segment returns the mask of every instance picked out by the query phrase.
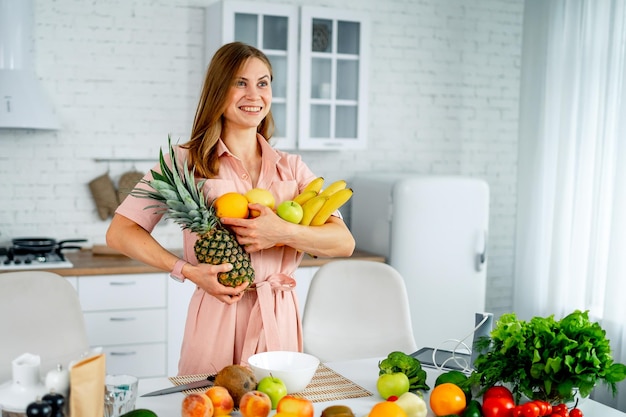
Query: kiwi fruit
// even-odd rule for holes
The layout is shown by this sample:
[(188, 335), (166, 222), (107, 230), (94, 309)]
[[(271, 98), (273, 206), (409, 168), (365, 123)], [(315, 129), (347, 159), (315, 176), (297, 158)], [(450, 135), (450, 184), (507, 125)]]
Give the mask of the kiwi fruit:
[(225, 367), (216, 374), (214, 385), (225, 387), (229, 392), (233, 400), (236, 407), (239, 407), (239, 403), (241, 398), (245, 393), (256, 389), (257, 385), (257, 380), (252, 370), (246, 366), (238, 365), (230, 365)]
[(354, 413), (352, 411), (348, 406), (342, 405), (335, 405), (325, 408), (322, 412), (321, 417), (354, 417)]

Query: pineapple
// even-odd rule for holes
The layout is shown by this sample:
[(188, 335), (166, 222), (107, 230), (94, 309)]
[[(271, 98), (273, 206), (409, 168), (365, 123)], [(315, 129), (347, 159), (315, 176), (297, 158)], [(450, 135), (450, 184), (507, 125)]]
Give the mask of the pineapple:
[(141, 182), (150, 186), (152, 190), (135, 187), (131, 192), (132, 196), (157, 200), (160, 204), (150, 205), (145, 208), (156, 208), (182, 227), (199, 235), (194, 247), (195, 255), (200, 263), (208, 263), (216, 265), (230, 262), (233, 266), (232, 270), (218, 275), (218, 281), (224, 285), (234, 287), (247, 281), (251, 284), (254, 280), (254, 273), (249, 255), (236, 240), (235, 236), (216, 217), (213, 205), (207, 206), (202, 190), (205, 180), (196, 183), (194, 179), (194, 170), (189, 170), (185, 160), (181, 171), (175, 156), (171, 142), (171, 137), (168, 137), (169, 152), (172, 163), (171, 170), (166, 164), (161, 149), (159, 158), (162, 174), (152, 170), (153, 181), (141, 180)]

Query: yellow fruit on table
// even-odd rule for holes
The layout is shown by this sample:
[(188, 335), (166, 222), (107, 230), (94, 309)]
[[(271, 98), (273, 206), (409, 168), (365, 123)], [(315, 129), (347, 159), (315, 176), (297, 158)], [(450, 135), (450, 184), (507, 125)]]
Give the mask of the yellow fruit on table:
[(370, 411), (367, 417), (407, 417), (406, 412), (398, 405), (393, 402), (387, 401), (383, 401), (385, 402), (380, 402), (374, 405)]
[(236, 192), (230, 192), (222, 195), (214, 200), (213, 205), (215, 209), (216, 215), (219, 218), (225, 217), (240, 218), (247, 218), (249, 214), (248, 207), (248, 200), (244, 195)]

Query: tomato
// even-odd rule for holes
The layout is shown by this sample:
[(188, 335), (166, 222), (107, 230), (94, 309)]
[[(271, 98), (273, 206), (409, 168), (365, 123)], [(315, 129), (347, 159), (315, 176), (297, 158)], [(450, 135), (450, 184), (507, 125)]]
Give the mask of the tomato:
[(494, 386), (487, 389), (483, 395), (483, 400), (493, 397), (500, 398), (509, 398), (513, 402), (513, 395), (511, 391), (507, 388), (503, 386)]
[(572, 417), (583, 417), (583, 412), (578, 408), (573, 408), (573, 409), (569, 411), (569, 416)]
[(520, 405), (516, 405), (512, 410), (512, 417), (522, 417), (522, 406)]
[(522, 416), (525, 417), (539, 417), (540, 415), (540, 408), (536, 403), (531, 401), (526, 403), (522, 406)]
[(548, 402), (540, 400), (534, 400), (533, 402), (538, 405), (540, 409), (540, 413), (539, 416), (549, 416), (552, 412), (552, 406)]
[(484, 417), (512, 417), (515, 405), (512, 399), (501, 397), (491, 397), (483, 400), (482, 411)]

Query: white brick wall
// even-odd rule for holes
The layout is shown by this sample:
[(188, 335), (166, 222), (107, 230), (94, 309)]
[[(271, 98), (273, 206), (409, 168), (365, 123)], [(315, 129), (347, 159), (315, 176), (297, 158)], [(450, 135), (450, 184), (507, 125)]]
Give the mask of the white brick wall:
[[(107, 222), (99, 220), (87, 183), (107, 171), (115, 182), (126, 171), (135, 168), (146, 171), (152, 163), (96, 163), (95, 158), (155, 158), (171, 131), (174, 138), (187, 139), (205, 66), (203, 54), (203, 7), (213, 1), (163, 0), (104, 0), (96, 2), (69, 0), (35, 0), (35, 68), (62, 122), (62, 128), (55, 132), (0, 130), (0, 242), (26, 235), (50, 236), (59, 239), (85, 237), (92, 243), (103, 243)], [(491, 186), (491, 224), (490, 228), (487, 309), (498, 315), (511, 309), (516, 193), (517, 129), (523, 0), (336, 0), (286, 0), (272, 2), (328, 6), (370, 11), (372, 21), (368, 150), (355, 152), (302, 152), (313, 171), (331, 180), (350, 177), (360, 171), (406, 170), (422, 174), (462, 174), (486, 179)], [(157, 236), (170, 246), (179, 246), (178, 227), (171, 225), (159, 226)]]

